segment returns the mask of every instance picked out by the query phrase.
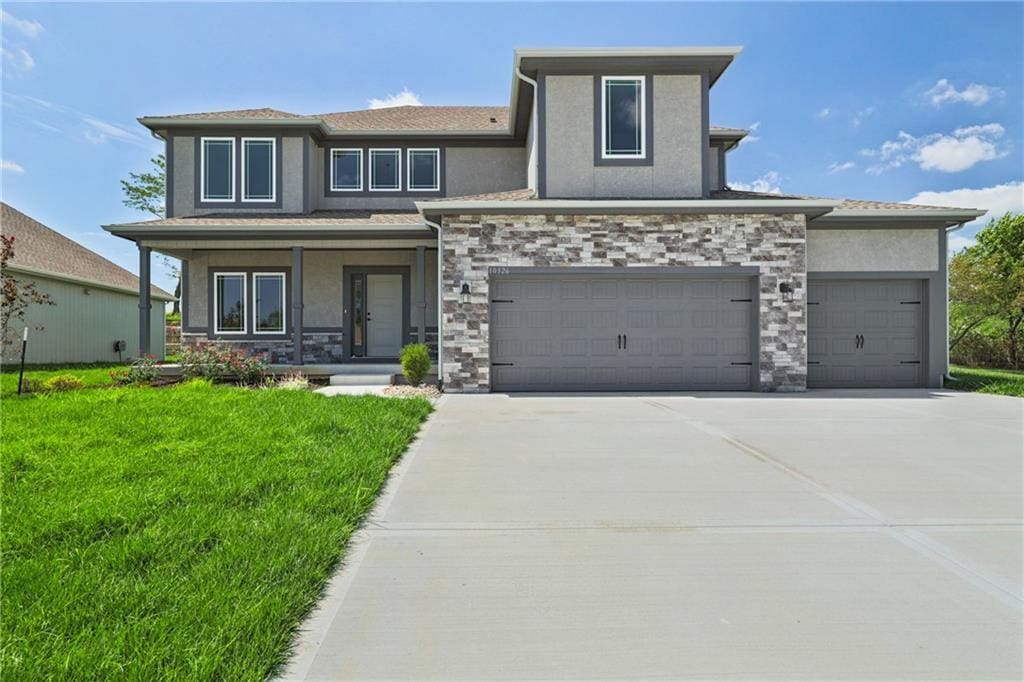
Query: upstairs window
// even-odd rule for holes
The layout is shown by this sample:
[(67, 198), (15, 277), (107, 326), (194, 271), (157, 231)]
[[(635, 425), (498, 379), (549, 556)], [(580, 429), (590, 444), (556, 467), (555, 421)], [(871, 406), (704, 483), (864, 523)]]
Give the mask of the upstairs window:
[(635, 159), (645, 158), (646, 148), (645, 78), (641, 76), (606, 76), (601, 79), (602, 158)]
[(363, 187), (362, 170), (362, 164), (363, 154), (362, 149), (331, 149), (330, 179), (332, 191), (362, 191)]
[(206, 202), (233, 202), (235, 198), (234, 189), (234, 158), (235, 142), (234, 138), (202, 138), (200, 171), (201, 199)]
[(401, 151), (397, 149), (370, 149), (370, 191), (401, 191)]
[(409, 191), (438, 191), (440, 174), (439, 161), (440, 153), (438, 148), (431, 149), (409, 149), (407, 162), (408, 172), (407, 186)]
[(275, 202), (276, 150), (276, 140), (272, 138), (242, 138), (242, 202)]
[(214, 273), (214, 332), (219, 334), (224, 333), (242, 334), (246, 332), (246, 275), (242, 273)]
[(285, 333), (285, 275), (281, 273), (253, 273), (254, 306), (254, 332), (258, 334)]

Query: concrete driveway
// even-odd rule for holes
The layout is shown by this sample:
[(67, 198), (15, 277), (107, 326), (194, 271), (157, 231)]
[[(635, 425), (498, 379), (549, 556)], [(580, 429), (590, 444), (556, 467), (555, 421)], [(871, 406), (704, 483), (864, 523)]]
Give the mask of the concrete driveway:
[(816, 391), (801, 395), (449, 396), (443, 399), (413, 451), (405, 458), (317, 612), (304, 627), (287, 679), (390, 679), (845, 678), (1018, 679), (1022, 678), (1022, 481), (1024, 400), (929, 391)]

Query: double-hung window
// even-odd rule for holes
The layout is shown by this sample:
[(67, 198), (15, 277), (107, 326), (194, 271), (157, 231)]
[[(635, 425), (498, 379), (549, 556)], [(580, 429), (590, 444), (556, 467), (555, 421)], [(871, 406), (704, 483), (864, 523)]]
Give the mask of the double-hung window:
[(242, 148), (241, 181), (243, 202), (274, 202), (276, 198), (275, 178), (276, 174), (276, 140), (272, 138), (256, 138), (242, 137), (241, 142)]
[(601, 80), (601, 154), (603, 159), (641, 159), (646, 157), (646, 121), (645, 78), (641, 76), (603, 76)]
[(409, 148), (407, 154), (407, 165), (408, 173), (407, 186), (409, 191), (436, 191), (440, 189), (439, 183), (440, 169), (440, 150), (436, 148), (420, 149)]
[(218, 334), (244, 334), (247, 328), (246, 321), (247, 316), (246, 305), (246, 273), (219, 272), (214, 274), (214, 332)]
[(363, 155), (363, 150), (359, 148), (344, 149), (336, 148), (330, 151), (331, 156), (330, 171), (330, 186), (332, 191), (363, 191), (363, 181), (362, 177), (363, 171), (362, 163)]
[(370, 169), (370, 191), (401, 191), (401, 149), (369, 149)]
[(285, 296), (285, 275), (281, 273), (268, 273), (258, 272), (253, 274), (253, 286), (254, 334), (263, 334), (284, 333), (286, 321)]
[(201, 140), (200, 182), (201, 188), (201, 199), (205, 202), (233, 202), (235, 198), (235, 173), (234, 168), (235, 138), (207, 137)]

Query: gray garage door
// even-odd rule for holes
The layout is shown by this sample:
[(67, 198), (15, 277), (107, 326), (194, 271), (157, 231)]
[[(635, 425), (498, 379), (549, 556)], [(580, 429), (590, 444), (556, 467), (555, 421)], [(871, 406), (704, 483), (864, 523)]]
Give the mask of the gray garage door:
[(922, 281), (916, 280), (812, 280), (808, 284), (808, 386), (813, 387), (915, 387), (923, 384), (923, 330), (924, 306)]
[(501, 391), (670, 390), (751, 390), (754, 379), (755, 342), (752, 337), (755, 306), (752, 277), (704, 278), (630, 273), (537, 275), (519, 273), (490, 277), (491, 319), (492, 389)]

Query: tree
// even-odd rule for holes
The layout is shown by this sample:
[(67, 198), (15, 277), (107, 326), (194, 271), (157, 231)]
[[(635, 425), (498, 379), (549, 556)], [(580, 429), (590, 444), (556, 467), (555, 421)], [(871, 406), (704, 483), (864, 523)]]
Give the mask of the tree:
[(989, 320), (997, 320), (1001, 323), (999, 333), (1005, 336), (1006, 360), (1010, 367), (1017, 368), (1024, 362), (1024, 277), (1024, 214), (1007, 214), (991, 221), (977, 234), (977, 243), (954, 256), (950, 264), (950, 297), (951, 303), (950, 346), (951, 350), (969, 334)]
[[(37, 290), (34, 283), (16, 280), (8, 268), (8, 263), (14, 256), (14, 237), (0, 235), (0, 276), (2, 276), (2, 298), (0, 302), (0, 345), (4, 354), (18, 339), (24, 326), (25, 315), (30, 305), (56, 305), (50, 295)], [(35, 325), (36, 330), (42, 330), (43, 326)]]
[[(162, 219), (165, 215), (166, 183), (166, 159), (162, 153), (151, 159), (153, 167), (149, 172), (137, 173), (129, 173), (129, 180), (120, 180), (124, 195), (123, 204), (130, 208), (151, 214)], [(173, 313), (177, 315), (180, 311), (181, 282), (180, 269), (168, 256), (162, 256), (163, 265), (177, 281), (173, 306)]]

